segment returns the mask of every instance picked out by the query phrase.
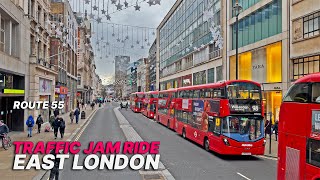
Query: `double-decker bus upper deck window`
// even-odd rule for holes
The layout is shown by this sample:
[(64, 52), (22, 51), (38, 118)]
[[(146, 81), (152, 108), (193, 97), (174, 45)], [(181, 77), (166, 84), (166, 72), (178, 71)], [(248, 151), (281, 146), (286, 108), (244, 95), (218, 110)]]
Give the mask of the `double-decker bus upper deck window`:
[(194, 90), (193, 93), (193, 98), (199, 98), (200, 96), (199, 97), (200, 90)]
[(151, 94), (151, 98), (158, 98), (158, 94)]
[(312, 86), (312, 102), (316, 103), (320, 103), (320, 83), (313, 83)]
[(315, 166), (320, 167), (320, 141), (318, 140), (312, 139), (308, 139), (307, 144), (306, 159), (307, 163), (308, 163)]
[(229, 100), (230, 99), (261, 99), (261, 88), (257, 85), (252, 83), (244, 82), (234, 82), (227, 86), (227, 91)]
[(142, 98), (144, 97), (144, 94), (137, 94), (137, 97)]
[(298, 83), (294, 85), (288, 90), (288, 92), (285, 97), (283, 101), (288, 102), (294, 102), (305, 103), (310, 102), (310, 96), (309, 89), (310, 85), (307, 83)]

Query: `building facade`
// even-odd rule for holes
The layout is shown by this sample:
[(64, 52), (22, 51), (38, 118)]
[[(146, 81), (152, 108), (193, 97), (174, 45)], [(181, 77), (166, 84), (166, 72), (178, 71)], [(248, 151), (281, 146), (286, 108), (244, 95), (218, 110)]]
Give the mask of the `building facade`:
[(223, 15), (223, 0), (213, 0), (209, 1), (205, 0), (196, 1), (190, 0), (177, 0), (174, 5), (157, 28), (157, 59), (159, 70), (157, 73), (157, 85), (160, 81), (160, 89), (162, 90), (186, 86), (210, 83), (225, 79), (222, 66), (223, 64), (223, 56), (222, 49), (224, 30), (222, 21)]
[(51, 54), (51, 56), (57, 56), (55, 60), (58, 70), (58, 75), (56, 76), (55, 91), (55, 100), (65, 102), (65, 108), (61, 110), (63, 114), (75, 108), (76, 104), (77, 72), (77, 66), (78, 30), (78, 25), (77, 20), (71, 8), (69, 1), (56, 1), (52, 0), (51, 5), (51, 19), (53, 26)]
[(77, 73), (78, 80), (77, 89), (77, 97), (78, 101), (82, 101), (86, 103), (92, 101), (91, 96), (92, 92), (92, 88), (90, 85), (90, 78), (92, 70), (92, 66), (91, 65), (93, 61), (93, 55), (92, 48), (90, 44), (91, 43), (90, 39), (91, 35), (91, 24), (88, 20), (84, 19), (86, 18), (78, 17), (78, 42)]
[(116, 97), (121, 98), (126, 96), (125, 91), (126, 82), (127, 72), (128, 66), (130, 62), (130, 57), (128, 56), (116, 56), (115, 59), (115, 80), (114, 84), (115, 92)]
[(149, 85), (148, 80), (149, 73), (148, 72), (149, 69), (148, 64), (148, 59), (146, 58), (142, 58), (137, 61), (138, 62), (137, 71), (137, 92), (145, 92), (149, 91), (148, 88)]
[(299, 78), (308, 74), (320, 72), (320, 5), (319, 1), (315, 0), (292, 0), (290, 3), (289, 11), (290, 17), (290, 63), (289, 80), (294, 81)]
[(148, 58), (149, 62), (149, 86), (148, 86), (150, 91), (152, 91), (156, 90), (159, 85), (156, 84), (156, 72), (157, 62), (156, 55), (157, 51), (157, 47), (156, 43), (157, 41), (155, 40), (151, 46), (149, 50), (149, 54)]
[[(51, 60), (50, 53), (50, 38), (53, 27), (50, 21), (50, 11), (51, 6), (50, 1), (46, 0), (31, 0), (30, 3), (29, 20), (30, 18), (30, 42), (30, 56), (29, 60), (30, 66), (30, 70), (29, 101), (49, 101), (51, 102), (55, 100), (55, 87), (56, 77), (58, 74), (57, 68)], [(41, 114), (45, 122), (49, 121), (49, 118), (52, 112), (51, 110), (45, 110), (41, 109), (39, 110), (30, 110), (29, 114), (36, 117)]]
[[(289, 28), (288, 19), (288, 0), (255, 0), (251, 1), (243, 0), (239, 0), (239, 4), (242, 6), (242, 10), (239, 15), (238, 30), (238, 48), (239, 52), (238, 59), (238, 78), (241, 79), (252, 80), (262, 84), (264, 101), (266, 110), (266, 117), (273, 122), (279, 119), (279, 112), (283, 94), (287, 91), (290, 81), (288, 74), (288, 58), (289, 51), (288, 46), (288, 32)], [(233, 7), (235, 6), (236, 0), (231, 1), (227, 1), (226, 7), (227, 9), (227, 50), (227, 78), (232, 80), (236, 78), (236, 22), (235, 11), (233, 11)]]
[(4, 121), (12, 131), (24, 131), (25, 127), (24, 122), (30, 112), (27, 110), (17, 110), (13, 109), (13, 101), (20, 101), (29, 100), (29, 71), (30, 37), (30, 23), (28, 17), (23, 15), (28, 14), (27, 4), (20, 1), (3, 1), (0, 5), (0, 119)]

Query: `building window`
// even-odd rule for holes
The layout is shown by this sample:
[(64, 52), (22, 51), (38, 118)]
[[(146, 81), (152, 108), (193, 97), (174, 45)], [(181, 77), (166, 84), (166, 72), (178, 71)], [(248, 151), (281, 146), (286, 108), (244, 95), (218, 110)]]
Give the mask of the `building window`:
[(219, 81), (223, 80), (223, 73), (222, 66), (218, 66), (219, 67), (216, 67), (217, 81)]
[(4, 53), (5, 49), (5, 21), (2, 17), (0, 20), (0, 51), (3, 51)]
[(206, 70), (199, 72), (193, 74), (193, 85), (206, 84)]
[[(239, 20), (238, 41), (238, 47), (242, 47), (259, 41), (269, 37), (273, 36), (282, 32), (282, 19), (281, 0), (274, 0), (273, 2)], [(236, 27), (234, 24), (232, 27), (232, 49), (235, 49), (236, 43)]]
[(215, 70), (216, 69), (212, 68), (207, 70), (208, 76), (208, 83), (214, 83), (215, 81)]
[(318, 56), (305, 57), (305, 58), (294, 59), (292, 60), (293, 64), (293, 74), (292, 79), (295, 80), (296, 80), (306, 75), (313, 73), (320, 72), (320, 55), (316, 55)]
[(320, 31), (320, 12), (316, 12), (318, 13), (315, 13), (303, 18), (303, 37), (306, 38), (312, 37), (318, 35), (319, 35)]

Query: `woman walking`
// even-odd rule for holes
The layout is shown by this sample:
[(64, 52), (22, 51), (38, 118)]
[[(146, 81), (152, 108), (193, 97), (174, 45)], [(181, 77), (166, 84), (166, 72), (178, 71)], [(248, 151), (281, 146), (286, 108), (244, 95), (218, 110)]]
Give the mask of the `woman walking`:
[(58, 116), (57, 119), (56, 117), (53, 123), (54, 132), (54, 136), (56, 140), (57, 139), (58, 129), (59, 131), (60, 123)]
[(72, 110), (69, 115), (71, 122), (72, 125), (74, 118), (74, 112)]
[(61, 140), (64, 136), (65, 129), (66, 125), (65, 122), (61, 116), (59, 119), (60, 123), (59, 132), (60, 130)]

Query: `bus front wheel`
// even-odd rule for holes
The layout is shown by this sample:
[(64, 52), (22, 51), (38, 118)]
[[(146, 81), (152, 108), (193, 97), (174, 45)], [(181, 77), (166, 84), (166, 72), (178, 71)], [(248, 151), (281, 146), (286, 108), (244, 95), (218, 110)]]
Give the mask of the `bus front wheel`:
[(204, 148), (206, 151), (210, 151), (209, 141), (207, 137), (204, 139)]
[(184, 128), (183, 128), (182, 132), (182, 136), (185, 140), (186, 138), (186, 133)]

